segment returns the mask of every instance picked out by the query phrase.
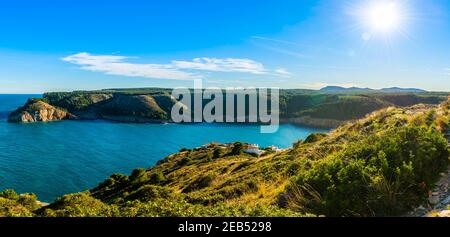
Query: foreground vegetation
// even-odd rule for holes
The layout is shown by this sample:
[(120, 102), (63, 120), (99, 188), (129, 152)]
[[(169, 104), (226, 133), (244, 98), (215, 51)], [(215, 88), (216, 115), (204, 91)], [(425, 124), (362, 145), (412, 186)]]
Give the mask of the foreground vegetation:
[(425, 202), (439, 176), (449, 166), (449, 152), (448, 143), (443, 134), (449, 131), (450, 101), (437, 106), (419, 105), (407, 108), (391, 107), (371, 113), (363, 119), (343, 125), (328, 134), (314, 134), (303, 141), (299, 141), (289, 150), (277, 151), (267, 148), (262, 156), (244, 153), (249, 145), (243, 143), (225, 144), (212, 143), (195, 149), (185, 149), (162, 160), (155, 166), (149, 169), (135, 169), (130, 176), (115, 174), (88, 192), (65, 195), (46, 207), (36, 202), (36, 197), (30, 194), (18, 195), (11, 191), (0, 193), (0, 216), (32, 216), (55, 217), (95, 216), (110, 217), (118, 216), (133, 217), (202, 216), (398, 216)]

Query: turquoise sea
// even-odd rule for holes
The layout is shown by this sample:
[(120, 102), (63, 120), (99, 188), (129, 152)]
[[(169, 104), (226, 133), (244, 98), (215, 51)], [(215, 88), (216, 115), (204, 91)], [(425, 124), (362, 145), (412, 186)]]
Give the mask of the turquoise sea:
[(102, 121), (67, 121), (47, 123), (25, 124), (13, 124), (7, 123), (7, 114), (24, 104), (29, 97), (40, 97), (40, 95), (0, 95), (0, 190), (11, 188), (21, 193), (28, 192), (36, 193), (41, 201), (50, 202), (62, 195), (86, 190), (93, 187), (114, 173), (130, 174), (133, 169), (141, 167), (147, 168), (153, 165), (159, 160), (185, 147), (192, 148), (211, 142), (221, 142), (225, 143), (239, 141), (258, 144), (262, 146), (274, 145), (285, 148), (290, 147), (297, 140), (306, 138), (310, 134), (321, 130), (290, 125), (282, 125), (276, 134), (259, 134), (260, 127), (255, 125), (207, 124), (186, 125), (172, 124), (127, 124)]

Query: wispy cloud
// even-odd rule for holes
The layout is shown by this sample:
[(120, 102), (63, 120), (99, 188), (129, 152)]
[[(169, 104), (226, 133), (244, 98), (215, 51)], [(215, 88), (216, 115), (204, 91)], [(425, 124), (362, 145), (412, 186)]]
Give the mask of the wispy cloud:
[(114, 55), (92, 55), (88, 53), (79, 53), (63, 58), (62, 60), (73, 64), (80, 65), (81, 69), (90, 71), (101, 72), (111, 75), (117, 75), (135, 77), (155, 78), (160, 79), (189, 80), (201, 78), (202, 76), (198, 73), (194, 73), (191, 71), (226, 72), (235, 72), (256, 74), (263, 75), (263, 74), (281, 76), (287, 77), (291, 74), (285, 69), (280, 68), (272, 71), (265, 68), (263, 64), (249, 59), (227, 58), (223, 59), (217, 58), (196, 58), (191, 61), (173, 61), (168, 64), (143, 64), (126, 62), (133, 57), (118, 56)]
[(355, 67), (337, 66), (333, 65), (326, 66), (320, 65), (314, 65), (304, 64), (300, 64), (295, 66), (298, 66), (296, 67), (309, 68), (319, 69), (332, 70), (358, 70), (361, 68)]
[(257, 45), (266, 49), (291, 56), (302, 58), (306, 58), (315, 57), (314, 55), (306, 55), (306, 54), (293, 51), (295, 49), (302, 49), (303, 51), (307, 50), (309, 51), (313, 50), (317, 52), (318, 51), (324, 51), (330, 53), (341, 55), (345, 55), (348, 56), (348, 52), (340, 50), (330, 47), (326, 47), (322, 45), (318, 45), (304, 44), (291, 41), (277, 39), (273, 38), (257, 36), (252, 36), (251, 38), (256, 41), (273, 43), (271, 45), (280, 45), (288, 46), (288, 48), (271, 47), (266, 45), (257, 44)]
[(276, 74), (288, 77), (292, 75), (289, 71), (286, 70), (288, 69), (283, 68), (279, 68), (275, 70), (275, 72)]
[(279, 47), (275, 47), (257, 43), (254, 43), (254, 45), (267, 50), (272, 51), (276, 53), (283, 54), (285, 55), (303, 59), (306, 58), (311, 58), (311, 56), (306, 55), (300, 52), (295, 51), (291, 49), (284, 49)]
[(305, 47), (306, 45), (293, 42), (284, 40), (281, 40), (273, 38), (264, 37), (258, 36), (252, 36), (253, 39), (268, 41), (270, 41), (278, 43), (292, 45), (294, 46)]
[(80, 53), (69, 56), (62, 59), (63, 61), (82, 66), (81, 69), (90, 71), (101, 72), (111, 75), (116, 75), (134, 77), (156, 78), (161, 79), (188, 80), (197, 79), (198, 76), (188, 72), (181, 71), (169, 64), (144, 64), (128, 63), (124, 61), (130, 57), (107, 55), (92, 55), (88, 53)]
[(201, 70), (205, 71), (228, 72), (242, 72), (256, 74), (264, 74), (268, 73), (263, 64), (249, 59), (244, 59), (228, 58), (224, 59), (212, 58), (197, 58), (191, 61), (173, 61), (171, 64), (177, 68), (184, 69)]

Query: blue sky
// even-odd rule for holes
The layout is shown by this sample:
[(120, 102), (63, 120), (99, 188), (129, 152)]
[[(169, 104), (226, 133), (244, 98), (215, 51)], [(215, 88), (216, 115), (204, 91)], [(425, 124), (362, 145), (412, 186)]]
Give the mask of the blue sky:
[[(450, 23), (449, 19), (450, 3), (444, 0), (275, 0), (180, 1), (170, 0), (137, 1), (101, 0), (56, 1), (46, 0), (16, 0), (0, 2), (0, 93), (40, 93), (48, 91), (63, 91), (113, 88), (193, 86), (192, 79), (203, 79), (204, 85), (218, 87), (236, 86), (296, 88), (316, 89), (328, 85), (356, 86), (378, 88), (395, 86), (424, 88), (429, 90), (450, 91)], [(394, 2), (396, 7), (396, 26), (383, 31), (374, 28), (384, 17), (372, 17), (374, 2)]]

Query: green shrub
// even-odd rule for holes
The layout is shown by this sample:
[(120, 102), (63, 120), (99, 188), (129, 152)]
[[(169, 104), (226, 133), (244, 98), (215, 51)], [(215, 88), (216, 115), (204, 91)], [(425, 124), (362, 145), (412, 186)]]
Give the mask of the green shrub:
[(179, 161), (177, 162), (177, 166), (184, 166), (190, 163), (191, 163), (192, 160), (188, 157), (185, 157), (183, 158)]
[(279, 208), (274, 206), (269, 206), (257, 205), (253, 207), (245, 205), (233, 205), (219, 204), (212, 206), (205, 206), (196, 204), (192, 204), (181, 200), (173, 201), (165, 199), (158, 199), (153, 201), (144, 203), (137, 201), (127, 203), (126, 205), (120, 208), (120, 216), (129, 217), (289, 217), (300, 217), (305, 215), (288, 210)]
[(106, 204), (97, 199), (94, 198), (85, 193), (79, 193), (77, 194), (67, 195), (59, 199), (55, 202), (39, 211), (38, 212), (40, 216), (49, 217), (109, 217), (116, 216), (118, 213), (116, 206)]
[(0, 193), (0, 217), (30, 217), (34, 216), (33, 212), (40, 207), (37, 202), (37, 198), (35, 194), (24, 194), (18, 195), (15, 191), (8, 189)]
[(238, 198), (242, 196), (247, 193), (253, 193), (258, 191), (259, 189), (259, 185), (253, 180), (251, 180), (245, 183), (239, 183), (235, 185), (226, 187), (222, 189), (219, 193), (220, 195), (226, 199), (229, 199)]
[(14, 200), (18, 200), (19, 198), (19, 196), (14, 190), (8, 189), (6, 190), (5, 190), (1, 192), (0, 193), (0, 197), (7, 199)]
[(302, 166), (299, 162), (295, 162), (290, 165), (289, 166), (286, 171), (286, 173), (289, 177), (294, 175), (298, 173), (302, 167)]
[(158, 171), (151, 173), (149, 177), (149, 180), (151, 184), (160, 184), (166, 181), (166, 179), (164, 175), (161, 171)]
[(245, 161), (243, 162), (242, 162), (235, 167), (237, 168), (234, 168), (232, 172), (235, 172), (243, 169), (252, 165), (252, 164), (256, 164), (255, 163), (254, 161)]
[(1, 197), (0, 198), (0, 217), (30, 217), (34, 216), (34, 215), (31, 210), (21, 205), (17, 202), (13, 200)]
[(174, 196), (172, 191), (169, 188), (152, 185), (144, 185), (137, 190), (133, 192), (126, 196), (125, 201), (131, 201), (138, 200), (144, 202), (148, 202), (157, 199), (162, 198), (166, 199), (170, 198)]
[(437, 115), (435, 110), (432, 110), (426, 114), (426, 119), (425, 117), (426, 125), (429, 126), (435, 121)]
[(230, 154), (231, 155), (240, 155), (242, 152), (244, 148), (244, 145), (240, 142), (236, 142), (236, 144), (235, 142), (232, 150)]
[(37, 203), (37, 196), (34, 194), (21, 194), (20, 196), (19, 194), (19, 199), (16, 201), (21, 205), (29, 209), (30, 210), (34, 210), (40, 207), (39, 206)]
[(129, 178), (132, 183), (139, 183), (147, 181), (148, 179), (147, 173), (145, 169), (140, 168), (138, 169), (133, 170), (132, 174), (131, 174), (130, 178)]
[(217, 177), (213, 174), (207, 174), (209, 175), (202, 176), (200, 177), (196, 180), (188, 185), (183, 191), (183, 193), (187, 193), (198, 190), (203, 189), (210, 186), (215, 179)]
[(108, 179), (101, 183), (95, 188), (91, 190), (91, 192), (92, 196), (96, 198), (101, 200), (108, 199), (117, 195), (117, 191), (122, 189), (130, 184), (128, 176), (120, 174), (113, 174)]
[(373, 135), (364, 140), (351, 143), (343, 150), (315, 163), (312, 168), (300, 174), (294, 179), (294, 183), (288, 188), (286, 194), (280, 198), (281, 204), (290, 206), (295, 209), (305, 210), (330, 216), (384, 216), (397, 215), (422, 202), (431, 186), (436, 180), (440, 172), (447, 167), (449, 154), (447, 147), (447, 141), (435, 130), (423, 127), (410, 126), (391, 130), (382, 135)]
[(200, 192), (192, 192), (194, 193), (190, 193), (185, 196), (185, 200), (193, 204), (199, 204), (209, 206), (217, 205), (216, 204), (225, 200), (225, 197), (220, 194), (216, 193)]
[(319, 141), (325, 137), (327, 136), (327, 134), (319, 133), (316, 133), (309, 135), (305, 140), (303, 143), (313, 143)]
[(222, 149), (218, 148), (216, 148), (213, 153), (213, 159), (216, 159), (222, 157)]

